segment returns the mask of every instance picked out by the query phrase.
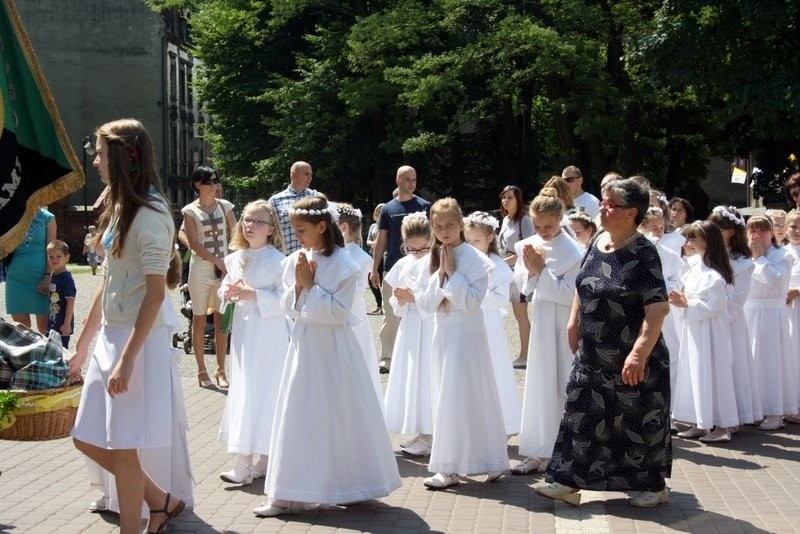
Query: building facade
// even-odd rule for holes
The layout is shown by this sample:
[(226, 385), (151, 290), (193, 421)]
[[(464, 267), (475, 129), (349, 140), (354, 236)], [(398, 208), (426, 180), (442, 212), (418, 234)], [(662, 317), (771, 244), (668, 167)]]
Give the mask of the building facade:
[(199, 138), (208, 119), (201, 111), (192, 84), (197, 63), (190, 53), (190, 26), (183, 13), (172, 9), (156, 14), (141, 0), (27, 0), (16, 5), (55, 101), (69, 138), (79, 158), (84, 164), (87, 179), (86, 186), (50, 208), (56, 213), (59, 226), (59, 237), (70, 244), (74, 261), (78, 259), (85, 228), (97, 220), (97, 202), (104, 187), (92, 165), (94, 148), (83, 149), (86, 136), (94, 140), (94, 130), (102, 123), (124, 117), (135, 117), (147, 127), (152, 138), (161, 175), (171, 201), (177, 210), (194, 197), (189, 181), (193, 168), (199, 164), (206, 164), (209, 156), (208, 145)]

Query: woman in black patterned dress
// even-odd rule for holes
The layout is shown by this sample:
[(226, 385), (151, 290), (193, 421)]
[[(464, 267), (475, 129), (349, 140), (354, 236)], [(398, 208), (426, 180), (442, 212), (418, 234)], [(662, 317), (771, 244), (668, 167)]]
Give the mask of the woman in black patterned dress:
[(651, 507), (668, 501), (665, 479), (671, 476), (672, 453), (669, 427), (670, 383), (668, 351), (661, 335), (661, 324), (670, 309), (658, 254), (655, 248), (637, 229), (647, 210), (649, 199), (647, 189), (630, 180), (611, 182), (603, 189), (600, 216), (604, 231), (591, 247), (576, 282), (577, 291), (568, 328), (569, 342), (577, 355), (567, 388), (567, 401), (558, 436), (546, 474), (546, 482), (534, 487), (538, 493), (576, 505), (580, 502), (579, 489), (606, 491), (639, 491), (631, 500), (632, 506)]

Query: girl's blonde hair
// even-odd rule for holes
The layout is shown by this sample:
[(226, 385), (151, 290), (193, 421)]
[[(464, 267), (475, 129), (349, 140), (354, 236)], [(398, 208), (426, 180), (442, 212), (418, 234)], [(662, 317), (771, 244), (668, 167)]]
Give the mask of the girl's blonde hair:
[(268, 243), (275, 247), (278, 251), (283, 252), (285, 247), (279, 220), (274, 208), (269, 202), (263, 199), (258, 199), (247, 204), (242, 211), (242, 215), (236, 225), (229, 245), (230, 249), (235, 250), (247, 249), (251, 247), (244, 236), (243, 225), (243, 218), (247, 212), (252, 212), (261, 211), (265, 212), (270, 220), (268, 222), (272, 223), (273, 227), (273, 232), (267, 239)]
[[(490, 241), (487, 253), (487, 255), (495, 254), (500, 255), (495, 232), (495, 227), (497, 224), (497, 220), (486, 212), (480, 211), (475, 211), (468, 216), (464, 221), (465, 228), (484, 232), (487, 237), (490, 237)], [(495, 226), (492, 225), (493, 222)]]
[(553, 215), (560, 219), (563, 215), (564, 207), (562, 201), (559, 197), (556, 189), (552, 187), (544, 187), (529, 205), (530, 216)]
[[(463, 229), (463, 213), (457, 201), (451, 197), (445, 197), (434, 202), (430, 209), (430, 218), (432, 222), (434, 215), (451, 215), (456, 218), (461, 227), (460, 232), (460, 238), (462, 242), (466, 240)], [(434, 232), (434, 238), (430, 253), (431, 265), (431, 273), (435, 272), (439, 267), (439, 254), (442, 244), (436, 237)]]
[(429, 243), (432, 232), (430, 222), (424, 212), (423, 212), (406, 215), (403, 219), (401, 226), (401, 233), (403, 241), (414, 238), (425, 238)]
[[(575, 205), (567, 183), (561, 176), (553, 175), (545, 184), (542, 189), (542, 191), (547, 188), (551, 188), (555, 190), (555, 195), (562, 201), (564, 210), (575, 209)], [(542, 194), (540, 190), (540, 194)]]

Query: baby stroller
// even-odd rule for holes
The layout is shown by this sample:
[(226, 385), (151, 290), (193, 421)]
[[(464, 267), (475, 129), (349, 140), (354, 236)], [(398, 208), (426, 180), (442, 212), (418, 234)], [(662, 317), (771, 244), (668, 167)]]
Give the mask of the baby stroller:
[[(189, 261), (183, 261), (182, 266), (181, 285), (179, 289), (181, 302), (180, 311), (181, 315), (187, 318), (188, 323), (186, 331), (180, 332), (173, 333), (172, 346), (176, 348), (180, 346), (187, 355), (193, 353), (192, 340), (192, 305), (188, 287)], [(207, 315), (204, 327), (204, 353), (214, 353), (215, 349), (214, 339), (215, 335), (213, 319), (213, 315)], [(182, 256), (186, 258), (186, 253)]]
[[(187, 355), (193, 353), (192, 334), (192, 320), (193, 314), (192, 309), (192, 305), (188, 289), (188, 284), (183, 283), (180, 287), (180, 293), (181, 303), (180, 312), (187, 320), (187, 329), (182, 332), (173, 333), (172, 346), (176, 348), (180, 346)], [(204, 349), (205, 353), (215, 353), (215, 333), (213, 315), (206, 315), (206, 321), (204, 327)]]

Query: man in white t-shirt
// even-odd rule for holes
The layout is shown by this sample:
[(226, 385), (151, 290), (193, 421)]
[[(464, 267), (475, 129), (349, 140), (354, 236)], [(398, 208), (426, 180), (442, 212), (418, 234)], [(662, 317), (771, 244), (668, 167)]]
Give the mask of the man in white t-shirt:
[(566, 167), (562, 172), (562, 178), (567, 182), (575, 205), (589, 215), (589, 217), (594, 218), (599, 214), (599, 208), (600, 202), (598, 198), (582, 189), (583, 177), (579, 168), (572, 165)]

